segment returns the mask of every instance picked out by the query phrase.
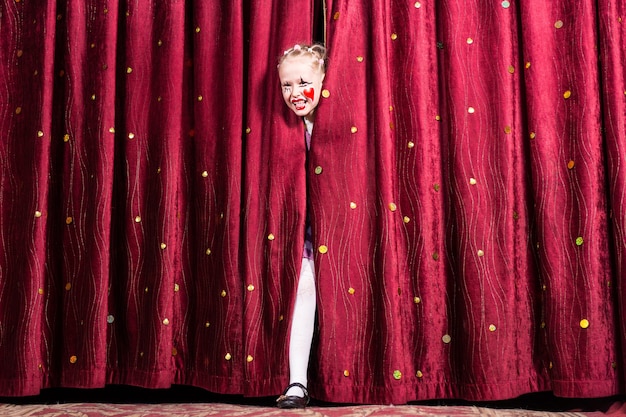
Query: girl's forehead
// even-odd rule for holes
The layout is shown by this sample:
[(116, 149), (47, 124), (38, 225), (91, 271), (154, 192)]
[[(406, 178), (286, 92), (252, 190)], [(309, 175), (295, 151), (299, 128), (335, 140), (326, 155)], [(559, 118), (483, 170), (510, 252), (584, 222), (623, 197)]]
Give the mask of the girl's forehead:
[(306, 66), (311, 67), (313, 60), (312, 58), (304, 56), (300, 56), (296, 57), (288, 57), (283, 60), (280, 66), (281, 68), (286, 67), (295, 67)]
[(305, 57), (299, 57), (292, 58), (288, 57), (280, 64), (279, 69), (279, 75), (308, 75), (317, 73), (319, 70), (314, 68), (312, 64), (312, 59)]

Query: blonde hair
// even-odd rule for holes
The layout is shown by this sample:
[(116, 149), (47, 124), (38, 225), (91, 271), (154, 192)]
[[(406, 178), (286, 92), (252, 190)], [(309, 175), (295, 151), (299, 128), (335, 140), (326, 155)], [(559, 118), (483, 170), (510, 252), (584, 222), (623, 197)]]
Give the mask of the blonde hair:
[(287, 59), (301, 57), (310, 57), (312, 67), (325, 73), (327, 64), (327, 50), (323, 45), (317, 44), (307, 45), (309, 44), (295, 44), (292, 48), (285, 50), (283, 55), (278, 59), (278, 68)]

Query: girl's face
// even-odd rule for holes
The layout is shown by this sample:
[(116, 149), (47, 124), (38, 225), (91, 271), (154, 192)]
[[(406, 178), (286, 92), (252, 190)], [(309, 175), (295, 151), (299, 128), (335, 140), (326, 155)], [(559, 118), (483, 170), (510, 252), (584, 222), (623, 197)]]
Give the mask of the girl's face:
[(305, 56), (297, 56), (299, 57), (285, 59), (280, 65), (278, 71), (282, 90), (283, 98), (288, 107), (297, 115), (301, 117), (311, 116), (319, 102), (320, 98), (322, 83), (325, 75), (321, 70), (313, 68), (311, 64), (311, 57)]

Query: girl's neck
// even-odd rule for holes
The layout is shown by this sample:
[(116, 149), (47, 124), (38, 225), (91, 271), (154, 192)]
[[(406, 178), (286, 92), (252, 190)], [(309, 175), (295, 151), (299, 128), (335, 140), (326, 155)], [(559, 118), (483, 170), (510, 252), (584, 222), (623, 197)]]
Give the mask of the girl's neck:
[(308, 133), (311, 134), (312, 132), (314, 120), (314, 116), (312, 115), (308, 115), (303, 117), (303, 120)]

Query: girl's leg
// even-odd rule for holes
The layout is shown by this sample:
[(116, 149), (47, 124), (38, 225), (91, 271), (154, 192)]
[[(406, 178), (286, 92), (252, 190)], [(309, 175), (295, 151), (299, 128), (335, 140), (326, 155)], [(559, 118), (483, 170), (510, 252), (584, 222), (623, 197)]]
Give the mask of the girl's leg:
[[(298, 283), (297, 292), (292, 319), (289, 350), (290, 384), (297, 382), (307, 387), (307, 374), (314, 327), (316, 307), (316, 295), (313, 260), (303, 258), (301, 270)], [(298, 387), (292, 387), (287, 391), (286, 395), (304, 396), (302, 389)]]

